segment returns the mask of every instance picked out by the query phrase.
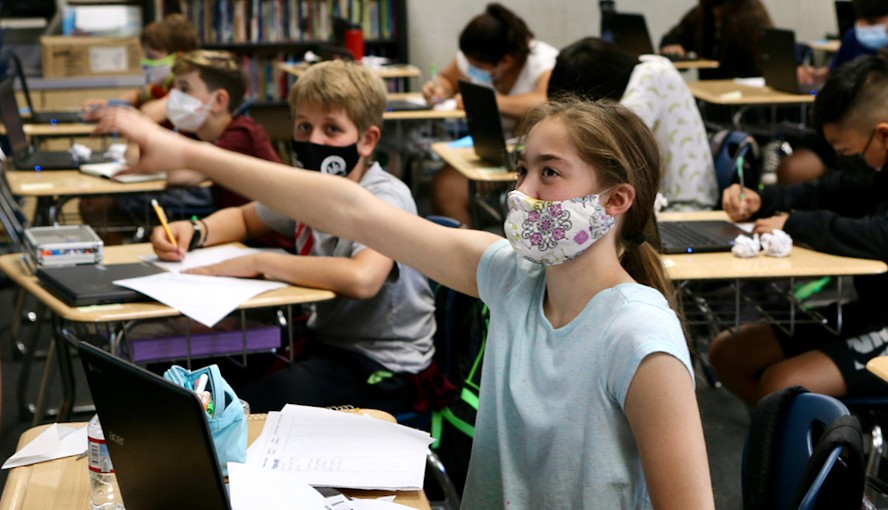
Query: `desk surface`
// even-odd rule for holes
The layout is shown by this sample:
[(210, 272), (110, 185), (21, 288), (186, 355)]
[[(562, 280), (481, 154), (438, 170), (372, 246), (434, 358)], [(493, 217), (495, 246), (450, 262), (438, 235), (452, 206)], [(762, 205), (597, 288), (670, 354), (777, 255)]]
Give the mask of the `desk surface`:
[(472, 148), (458, 148), (450, 147), (450, 142), (438, 142), (432, 145), (432, 150), (469, 180), (480, 182), (508, 182), (515, 181), (517, 174), (502, 167), (496, 167), (477, 156)]
[[(878, 260), (861, 259), (825, 254), (798, 246), (794, 246), (789, 257), (778, 258), (762, 255), (748, 259), (737, 257), (730, 252), (662, 255), (661, 258), (671, 279), (676, 280), (728, 279), (775, 278), (880, 274), (888, 271), (888, 264)], [(690, 213), (661, 213), (657, 221), (728, 219), (723, 211), (709, 211)]]
[[(408, 64), (394, 64), (385, 66), (371, 67), (377, 74), (384, 79), (409, 78), (417, 77), (421, 76), (421, 71), (418, 67)], [(277, 67), (281, 70), (297, 77), (301, 76), (311, 65), (303, 62), (297, 63), (280, 62)]]
[[(88, 458), (78, 458), (74, 456), (47, 462), (14, 468), (9, 473), (0, 502), (0, 510), (23, 510), (64, 509), (81, 510), (89, 508), (89, 485), (87, 473)], [(397, 491), (395, 502), (414, 508), (428, 510), (430, 505), (423, 491)], [(249, 423), (249, 443), (253, 441), (260, 435), (264, 422), (264, 415), (251, 415)], [(20, 438), (17, 448), (18, 450), (50, 425), (42, 425), (25, 431)], [(371, 498), (394, 494), (389, 491), (356, 491), (344, 491), (354, 497), (364, 497)], [(379, 418), (394, 421), (390, 415), (377, 411), (363, 410), (359, 412), (367, 413)], [(83, 427), (87, 423), (78, 423)]]
[(838, 52), (841, 46), (841, 40), (835, 39), (831, 40), (821, 39), (808, 42), (808, 46), (815, 50), (823, 51), (829, 53), (833, 53)]
[[(93, 132), (96, 128), (96, 124), (82, 123), (62, 123), (58, 124), (23, 124), (23, 130), (26, 136), (30, 138), (68, 137), (79, 136), (91, 136)], [(0, 124), (0, 135), (6, 135), (6, 129), (4, 125)]]
[[(179, 316), (177, 310), (155, 301), (83, 307), (70, 307), (41, 285), (37, 277), (32, 274), (19, 253), (0, 256), (0, 271), (7, 274), (17, 285), (35, 297), (61, 318), (68, 320), (88, 323), (111, 322)], [(332, 291), (293, 286), (289, 286), (258, 295), (242, 304), (239, 308), (244, 309), (290, 305), (328, 300), (336, 296)], [(152, 254), (150, 243), (142, 243), (104, 247), (104, 260), (106, 264), (137, 262), (140, 255)]]
[[(383, 116), (384, 120), (428, 120), (451, 119), (461, 119), (465, 118), (465, 114), (464, 110), (455, 109), (453, 110), (443, 110), (430, 109), (426, 110), (390, 111), (384, 112)], [(418, 92), (401, 92), (399, 93), (389, 93), (386, 99), (391, 100), (425, 101), (422, 94)]]
[(675, 68), (680, 70), (701, 69), (714, 69), (720, 67), (720, 63), (716, 60), (702, 59), (696, 59), (692, 60), (686, 60), (674, 61), (672, 62)]
[(869, 360), (866, 365), (867, 370), (888, 383), (888, 356), (878, 356)]
[(809, 94), (793, 94), (777, 91), (769, 87), (754, 87), (738, 83), (733, 80), (700, 80), (686, 83), (695, 98), (714, 104), (737, 106), (763, 104), (768, 105), (797, 104), (812, 103), (816, 96)]
[[(5, 174), (11, 190), (14, 195), (41, 197), (66, 196), (77, 196), (162, 191), (168, 188), (166, 180), (160, 180), (131, 183), (122, 183), (109, 179), (88, 175), (76, 170), (49, 170), (38, 172), (31, 170), (7, 170)], [(202, 187), (211, 185), (208, 180)]]

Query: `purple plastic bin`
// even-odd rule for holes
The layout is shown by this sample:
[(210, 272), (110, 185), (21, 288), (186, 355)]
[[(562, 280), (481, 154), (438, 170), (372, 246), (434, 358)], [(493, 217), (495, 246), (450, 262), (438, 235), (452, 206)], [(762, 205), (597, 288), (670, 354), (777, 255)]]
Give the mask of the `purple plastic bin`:
[[(224, 319), (212, 329), (190, 321), (190, 359), (205, 357), (231, 355), (247, 352), (269, 351), (281, 347), (281, 332), (278, 326), (247, 321), (246, 346), (244, 344), (240, 319), (233, 317)], [(189, 323), (186, 319), (177, 318), (172, 320), (146, 322), (138, 325), (128, 334), (129, 346), (125, 341), (121, 347), (121, 354), (135, 363), (145, 363), (185, 359), (189, 358), (188, 340), (185, 333)]]

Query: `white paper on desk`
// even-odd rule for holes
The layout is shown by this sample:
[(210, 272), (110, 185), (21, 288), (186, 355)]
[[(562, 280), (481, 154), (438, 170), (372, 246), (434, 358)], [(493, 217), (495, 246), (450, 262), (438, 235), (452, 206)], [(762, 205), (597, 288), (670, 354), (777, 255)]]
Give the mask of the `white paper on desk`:
[(2, 469), (6, 469), (81, 454), (87, 450), (87, 427), (75, 427), (54, 423), (20, 450), (14, 454), (2, 465)]
[(282, 411), (269, 413), (261, 435), (247, 450), (247, 464), (283, 471), (313, 486), (389, 490), (418, 490), (422, 488), (427, 450), (433, 440), (426, 432), (358, 414), (304, 406), (286, 405)]
[(254, 248), (242, 247), (231, 245), (223, 245), (212, 247), (199, 249), (187, 253), (184, 259), (180, 262), (162, 261), (154, 254), (139, 257), (141, 260), (151, 263), (171, 272), (179, 272), (190, 269), (218, 263), (231, 259), (253, 254), (264, 250)]
[(208, 327), (212, 327), (223, 318), (236, 309), (239, 305), (257, 295), (270, 290), (286, 287), (286, 283), (264, 280), (165, 272), (144, 277), (116, 280), (114, 284), (133, 289), (175, 309), (187, 316)]
[(453, 98), (449, 98), (441, 101), (437, 103), (433, 106), (433, 110), (442, 111), (453, 111), (457, 109), (457, 101)]
[(746, 78), (734, 78), (733, 81), (738, 84), (751, 87), (765, 87), (765, 81), (763, 77), (748, 77)]
[(259, 508), (266, 510), (288, 510), (296, 508), (310, 510), (325, 510), (325, 497), (308, 484), (295, 482), (292, 476), (280, 472), (240, 463), (228, 462), (230, 502), (232, 510), (249, 510)]

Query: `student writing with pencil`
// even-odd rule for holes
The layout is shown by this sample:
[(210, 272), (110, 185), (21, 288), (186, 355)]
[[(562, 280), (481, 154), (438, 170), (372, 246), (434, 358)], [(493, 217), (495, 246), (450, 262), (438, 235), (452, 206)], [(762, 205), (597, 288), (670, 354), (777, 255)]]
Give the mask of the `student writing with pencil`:
[[(840, 170), (819, 180), (787, 186), (768, 187), (759, 192), (735, 184), (723, 192), (723, 208), (734, 221), (755, 220), (755, 232), (764, 233), (779, 229), (789, 234), (794, 240), (826, 253), (888, 261), (888, 93), (888, 61), (881, 56), (864, 56), (847, 64), (832, 74), (818, 95), (814, 105), (814, 121), (836, 153)], [(815, 392), (836, 396), (886, 395), (888, 386), (864, 368), (868, 360), (888, 351), (888, 300), (884, 291), (888, 286), (888, 275), (855, 276), (856, 299), (841, 306), (841, 331), (835, 334), (840, 315), (836, 304), (818, 308), (817, 312), (826, 317), (832, 332), (818, 323), (796, 324), (792, 335), (768, 323), (747, 324), (736, 331), (724, 331), (712, 342), (709, 358), (723, 385), (752, 406), (764, 396), (787, 386), (802, 385)]]
[[(237, 394), (257, 412), (277, 411), (287, 403), (323, 406), (352, 404), (399, 414), (421, 404), (418, 391), (435, 375), (433, 336), (435, 329), (433, 298), (427, 279), (418, 272), (362, 244), (295, 221), (265, 203), (250, 202), (241, 206), (225, 208), (203, 219), (199, 233), (190, 221), (171, 222), (172, 242), (164, 228), (156, 228), (150, 238), (156, 253), (163, 260), (179, 260), (187, 256), (188, 249), (250, 239), (276, 230), (295, 239), (295, 253), (260, 253), (193, 270), (197, 274), (268, 278), (300, 285), (333, 290), (338, 297), (315, 305), (308, 323), (312, 338), (307, 354), (288, 366), (244, 384), (234, 383)], [(386, 88), (381, 78), (368, 68), (341, 60), (312, 65), (296, 83), (288, 95), (293, 118), (292, 153), (301, 166), (358, 184), (374, 196), (408, 214), (416, 214), (416, 207), (408, 188), (371, 159), (380, 135), (386, 103)], [(344, 205), (332, 200), (324, 206), (332, 210)], [(234, 188), (247, 193), (252, 184), (243, 183)], [(240, 170), (250, 174), (254, 168), (246, 164)]]

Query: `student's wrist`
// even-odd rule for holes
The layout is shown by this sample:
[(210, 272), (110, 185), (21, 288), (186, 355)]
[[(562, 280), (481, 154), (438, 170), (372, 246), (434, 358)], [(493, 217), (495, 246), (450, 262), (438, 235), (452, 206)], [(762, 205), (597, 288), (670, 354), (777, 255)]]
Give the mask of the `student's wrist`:
[(208, 234), (208, 229), (204, 221), (193, 218), (190, 221), (193, 228), (193, 232), (191, 240), (189, 244), (188, 251), (190, 251), (204, 247)]

